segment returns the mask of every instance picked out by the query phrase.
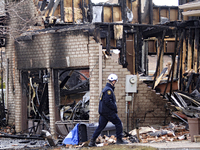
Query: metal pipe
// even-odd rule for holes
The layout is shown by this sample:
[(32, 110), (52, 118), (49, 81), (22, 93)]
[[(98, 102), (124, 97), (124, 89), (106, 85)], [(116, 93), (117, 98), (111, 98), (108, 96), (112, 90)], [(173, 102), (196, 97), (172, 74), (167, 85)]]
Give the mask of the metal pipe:
[(99, 45), (99, 95), (100, 95), (102, 88), (102, 45)]
[[(127, 133), (129, 129), (128, 125), (129, 127), (128, 122), (129, 124), (128, 120), (129, 114), (128, 105), (128, 101), (126, 101), (126, 129)], [(128, 93), (126, 93), (126, 96), (128, 96)]]

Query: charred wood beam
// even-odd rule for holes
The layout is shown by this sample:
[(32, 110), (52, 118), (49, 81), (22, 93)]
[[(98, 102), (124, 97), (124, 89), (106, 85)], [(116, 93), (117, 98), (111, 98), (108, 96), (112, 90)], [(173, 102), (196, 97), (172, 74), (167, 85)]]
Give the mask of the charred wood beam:
[(60, 3), (61, 0), (57, 0), (53, 7), (53, 11), (52, 16), (54, 16), (54, 14), (56, 10), (56, 9)]
[(74, 13), (75, 15), (74, 11), (75, 13), (74, 8), (74, 0), (72, 0), (72, 13), (73, 21), (73, 25), (75, 22), (75, 20)]
[(101, 18), (102, 16), (102, 22), (104, 22), (104, 5), (102, 8), (102, 13)]
[(110, 33), (110, 25), (108, 25), (108, 30), (106, 40), (106, 50), (109, 56), (110, 56), (110, 36), (111, 38)]
[[(47, 102), (48, 98), (48, 88), (47, 83), (45, 83), (43, 89), (42, 94), (40, 99), (41, 101), (40, 100), (40, 105), (38, 109), (38, 111), (41, 115), (43, 110), (44, 110), (45, 106), (44, 104)], [(39, 114), (38, 113), (36, 118), (39, 118)]]
[(169, 16), (169, 22), (170, 20), (170, 16), (171, 18), (170, 13), (170, 9), (171, 11), (170, 7), (168, 8), (169, 14), (168, 12)]
[(163, 31), (161, 46), (160, 47), (160, 51), (159, 56), (157, 60), (157, 65), (156, 63), (157, 67), (156, 65), (156, 70), (154, 74), (154, 78), (152, 88), (153, 90), (155, 83), (156, 79), (158, 70), (160, 63), (161, 56), (163, 52), (164, 48), (163, 50), (164, 39), (166, 32), (166, 30)]
[(140, 18), (142, 18), (141, 13), (141, 0), (138, 0), (138, 23), (141, 24), (142, 23), (142, 19)]
[(113, 10), (113, 6), (111, 7), (112, 15), (112, 22), (114, 22), (114, 15)]
[[(182, 46), (182, 44), (181, 44), (178, 51), (178, 58), (177, 62), (177, 66), (176, 70), (177, 68), (176, 73), (176, 78), (178, 78), (180, 70), (180, 65), (181, 61), (180, 63), (181, 57), (180, 59), (181, 55), (182, 51), (181, 52)], [(180, 36), (180, 30), (179, 32), (179, 38)], [(181, 42), (182, 42), (182, 41), (181, 40)]]
[(70, 72), (61, 83), (60, 86), (60, 88), (63, 88), (73, 73), (73, 70), (70, 71)]
[(196, 73), (197, 71), (198, 73), (199, 63), (199, 54), (200, 56), (199, 51), (200, 51), (199, 44), (199, 29), (197, 28), (195, 28), (195, 41), (194, 52), (195, 50), (194, 59), (195, 62), (194, 63), (195, 69), (194, 67)]
[(47, 0), (43, 0), (40, 10), (41, 11), (43, 11), (46, 6)]
[(48, 11), (49, 9), (47, 16), (48, 18), (49, 16), (49, 15), (54, 5), (54, 0), (50, 0), (50, 2), (47, 8)]
[(189, 70), (192, 69), (193, 65), (192, 61), (193, 63), (192, 56), (192, 40), (193, 42), (192, 35), (192, 30), (190, 27), (189, 31), (188, 44), (188, 49), (187, 62), (187, 67), (188, 65), (187, 69)]
[(60, 3), (60, 7), (61, 21), (65, 22), (64, 21), (64, 0), (61, 0)]
[(182, 90), (182, 86), (183, 74), (183, 68), (184, 70), (183, 65), (183, 55), (185, 55), (184, 52), (184, 44), (185, 34), (185, 30), (181, 31), (183, 32), (183, 38), (181, 42), (182, 42), (181, 47), (181, 49), (179, 53), (180, 55), (180, 64), (179, 79), (179, 89)]
[(60, 92), (59, 79), (59, 71), (57, 70), (53, 70), (54, 76), (54, 83), (55, 97), (55, 104), (58, 106), (60, 103)]
[(153, 4), (152, 0), (149, 0), (149, 24), (153, 24)]
[(196, 84), (196, 88), (195, 89), (199, 90), (200, 79), (200, 75), (199, 74), (198, 79)]
[(89, 0), (89, 15), (88, 13), (89, 17), (89, 22), (92, 22), (93, 16), (93, 12), (92, 8), (93, 10), (93, 5), (91, 1), (92, 0)]
[[(172, 94), (172, 85), (174, 77), (174, 72), (175, 64), (175, 60), (178, 48), (177, 46), (178, 34), (176, 30), (175, 37), (175, 48), (174, 46), (175, 51), (173, 57), (173, 62), (171, 70), (172, 70), (171, 74), (171, 78), (170, 89), (170, 98)], [(182, 41), (179, 41), (179, 45), (181, 42)]]
[(189, 77), (186, 88), (185, 87), (185, 91), (188, 91), (190, 86), (191, 85), (194, 73), (191, 73), (191, 75)]
[(84, 10), (85, 6), (84, 8), (85, 0), (82, 0), (82, 7), (81, 8), (82, 12), (83, 16), (82, 14), (83, 18), (83, 23), (85, 23), (85, 8)]

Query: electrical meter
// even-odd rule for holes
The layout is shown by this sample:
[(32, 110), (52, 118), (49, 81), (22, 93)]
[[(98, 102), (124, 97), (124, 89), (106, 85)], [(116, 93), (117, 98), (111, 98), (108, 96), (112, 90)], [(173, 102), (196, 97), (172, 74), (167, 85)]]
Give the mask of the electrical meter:
[(136, 93), (137, 91), (137, 75), (126, 75), (126, 92), (129, 93)]

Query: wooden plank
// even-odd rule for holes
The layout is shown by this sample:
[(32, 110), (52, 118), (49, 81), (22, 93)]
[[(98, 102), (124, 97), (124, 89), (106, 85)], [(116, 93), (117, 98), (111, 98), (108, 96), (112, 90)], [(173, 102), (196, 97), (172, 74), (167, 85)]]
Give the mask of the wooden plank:
[(115, 6), (113, 8), (113, 21), (115, 22), (122, 21), (121, 7)]
[(103, 12), (104, 10), (104, 22), (112, 22), (112, 8), (110, 7), (104, 6), (103, 10), (104, 8)]
[(193, 69), (192, 68), (192, 61), (193, 63), (192, 58), (192, 32), (190, 28), (189, 30), (189, 34), (188, 45), (188, 49), (187, 62), (187, 70)]

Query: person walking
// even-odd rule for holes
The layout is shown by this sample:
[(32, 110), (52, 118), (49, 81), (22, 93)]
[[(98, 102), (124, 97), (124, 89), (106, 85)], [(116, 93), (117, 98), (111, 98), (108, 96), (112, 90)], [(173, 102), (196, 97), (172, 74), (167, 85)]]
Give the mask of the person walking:
[(99, 110), (98, 110), (100, 115), (99, 118), (99, 124), (92, 136), (92, 137), (88, 146), (91, 147), (96, 146), (95, 142), (96, 142), (97, 137), (99, 136), (101, 132), (106, 126), (108, 122), (109, 121), (113, 123), (115, 125), (116, 129), (116, 135), (117, 139), (116, 143), (119, 144), (127, 144), (127, 142), (123, 141), (122, 136), (122, 134), (123, 130), (121, 121), (117, 114), (118, 113), (117, 108), (115, 95), (114, 93), (115, 85), (118, 80), (118, 76), (115, 74), (110, 74), (108, 77), (108, 82), (102, 91), (99, 98)]

